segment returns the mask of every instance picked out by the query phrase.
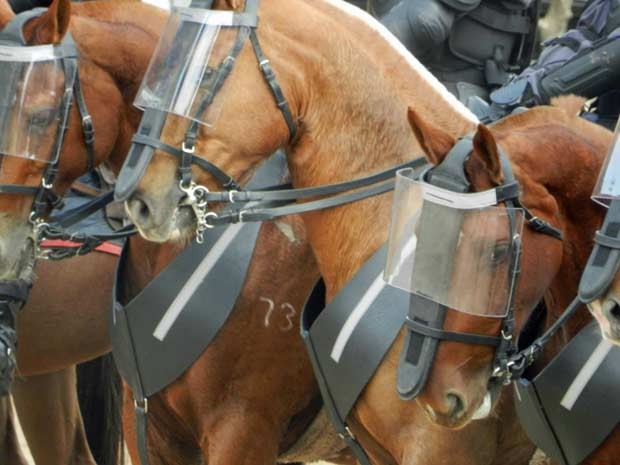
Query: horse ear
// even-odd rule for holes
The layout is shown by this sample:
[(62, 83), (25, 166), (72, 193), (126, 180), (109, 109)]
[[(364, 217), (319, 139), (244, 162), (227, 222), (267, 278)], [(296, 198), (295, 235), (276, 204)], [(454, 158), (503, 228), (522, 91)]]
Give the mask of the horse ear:
[(408, 111), (408, 119), (413, 132), (418, 142), (424, 151), (427, 159), (434, 165), (439, 164), (456, 143), (456, 139), (446, 132), (425, 121), (411, 106)]
[(473, 140), (474, 155), (482, 161), (492, 182), (499, 186), (503, 181), (503, 175), (499, 151), (497, 143), (491, 131), (484, 124), (479, 124), (478, 128)]
[(24, 36), (28, 44), (32, 45), (55, 44), (59, 43), (68, 31), (71, 12), (70, 0), (53, 0), (48, 9), (44, 14), (29, 21), (24, 26)]
[(0, 0), (0, 29), (5, 27), (12, 19), (15, 15), (8, 1), (4, 0)]

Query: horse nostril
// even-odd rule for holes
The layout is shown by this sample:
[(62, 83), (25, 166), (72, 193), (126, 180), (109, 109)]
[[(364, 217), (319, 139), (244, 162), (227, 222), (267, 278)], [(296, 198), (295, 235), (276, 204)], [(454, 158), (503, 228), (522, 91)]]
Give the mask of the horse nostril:
[(620, 305), (617, 303), (615, 303), (615, 304), (611, 310), (610, 313), (615, 318), (620, 320)]
[(446, 395), (447, 402), (449, 415), (453, 420), (458, 420), (463, 417), (466, 411), (466, 404), (463, 398), (459, 393), (451, 392)]
[(133, 221), (141, 225), (145, 224), (149, 221), (151, 216), (151, 212), (146, 202), (139, 198), (135, 198), (135, 197), (127, 201), (127, 207), (129, 215), (132, 217)]
[(611, 322), (616, 321), (620, 321), (620, 305), (615, 300), (611, 299), (606, 299), (602, 305), (602, 313), (603, 317), (607, 319)]

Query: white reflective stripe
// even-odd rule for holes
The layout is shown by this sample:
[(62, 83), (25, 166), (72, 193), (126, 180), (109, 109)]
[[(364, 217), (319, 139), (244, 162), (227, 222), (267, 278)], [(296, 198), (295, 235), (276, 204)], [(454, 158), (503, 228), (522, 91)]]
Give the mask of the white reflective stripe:
[(330, 355), (333, 360), (338, 363), (347, 344), (352, 334), (364, 315), (378, 296), (385, 286), (383, 279), (383, 274), (380, 274), (374, 281), (363, 296), (345, 322), (337, 337)]
[(211, 26), (233, 26), (236, 12), (228, 10), (208, 10), (192, 8), (178, 8), (175, 12), (179, 14), (181, 20), (186, 21), (200, 23)]
[(54, 45), (42, 45), (38, 46), (0, 46), (0, 61), (17, 62), (24, 62), (45, 61), (56, 60), (59, 58), (54, 54)]
[(607, 355), (613, 347), (611, 343), (605, 340), (601, 340), (601, 341), (587, 361), (581, 369), (566, 392), (560, 403), (564, 408), (570, 411), (573, 407), (581, 394), (604, 360)]
[(480, 192), (472, 193), (459, 193), (441, 188), (421, 181), (421, 185), (424, 199), (433, 203), (457, 209), (475, 209), (488, 207), (497, 205), (497, 199), (496, 190), (492, 189)]
[(226, 230), (219, 238), (182, 288), (169, 307), (153, 332), (153, 336), (159, 340), (163, 341), (188, 302), (211, 270), (240, 231), (244, 224), (239, 223), (229, 226)]

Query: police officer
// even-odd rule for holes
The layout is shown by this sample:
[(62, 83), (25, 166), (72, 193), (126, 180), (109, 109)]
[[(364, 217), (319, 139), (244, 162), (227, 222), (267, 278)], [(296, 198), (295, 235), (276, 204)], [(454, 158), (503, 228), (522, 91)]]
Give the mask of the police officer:
[(464, 103), (472, 95), (488, 96), (488, 89), (500, 86), (508, 79), (509, 73), (521, 70), (528, 64), (533, 50), (537, 16), (537, 0), (399, 0), (370, 0), (370, 12), (378, 14), (386, 13), (379, 20)]
[(542, 52), (536, 63), (529, 67), (507, 85), (491, 94), (492, 106), (489, 120), (497, 119), (516, 107), (547, 104), (553, 96), (572, 93), (589, 98), (598, 97), (598, 111), (594, 119), (613, 128), (620, 106), (620, 28), (620, 0), (591, 0), (585, 7), (575, 29), (570, 30), (562, 36), (545, 42)]

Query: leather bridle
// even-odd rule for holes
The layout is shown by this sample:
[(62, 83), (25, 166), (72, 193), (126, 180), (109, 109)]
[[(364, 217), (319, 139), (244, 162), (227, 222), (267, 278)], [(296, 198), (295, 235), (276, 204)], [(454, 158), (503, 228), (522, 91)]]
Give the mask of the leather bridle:
[[(206, 187), (198, 185), (192, 180), (192, 163), (214, 176), (224, 188), (232, 192), (241, 190), (240, 184), (222, 170), (205, 159), (195, 154), (200, 125), (197, 120), (210, 106), (232, 71), (236, 61), (247, 39), (251, 42), (260, 70), (274, 97), (277, 106), (282, 114), (288, 128), (290, 140), (294, 139), (297, 133), (297, 127), (289, 106), (269, 61), (261, 49), (256, 32), (258, 25), (258, 0), (246, 0), (245, 11), (237, 15), (235, 26), (239, 28), (235, 41), (226, 57), (216, 69), (211, 69), (208, 90), (199, 105), (195, 114), (196, 118), (191, 120), (180, 148), (170, 146), (160, 140), (161, 134), (166, 117), (166, 113), (156, 110), (146, 109), (138, 131), (132, 140), (134, 144), (119, 177), (116, 190), (116, 200), (126, 200), (134, 190), (150, 159), (141, 164), (138, 177), (126, 176), (137, 163), (136, 157), (143, 156), (142, 147), (162, 151), (178, 159), (179, 188), (186, 194), (185, 205), (191, 206), (197, 221), (196, 237), (198, 242), (202, 242), (202, 236), (205, 230), (213, 226), (207, 219), (218, 217), (215, 213), (207, 211), (207, 195), (209, 191)], [(208, 9), (213, 1), (198, 1), (200, 8)], [(136, 146), (141, 148), (136, 152)]]
[[(407, 340), (399, 368), (397, 388), (401, 397), (409, 400), (420, 394), (424, 388), (433, 365), (436, 352), (440, 341), (450, 341), (468, 344), (492, 346), (496, 348), (493, 364), (492, 382), (498, 381), (506, 384), (512, 380), (516, 366), (520, 360), (513, 359), (517, 354), (515, 339), (515, 295), (520, 269), (521, 245), (520, 231), (516, 229), (517, 220), (515, 212), (519, 209), (523, 210), (527, 226), (536, 231), (559, 240), (563, 238), (561, 231), (547, 222), (534, 216), (520, 203), (520, 189), (506, 154), (499, 148), (500, 160), (504, 176), (504, 183), (494, 189), (498, 205), (502, 204), (506, 205), (510, 243), (508, 297), (504, 316), (502, 320), (500, 335), (493, 336), (444, 330), (444, 322), (448, 310), (446, 306), (418, 294), (412, 294), (409, 313), (405, 323), (407, 330)], [(431, 168), (422, 174), (422, 180), (427, 183), (447, 190), (465, 194), (471, 191), (471, 186), (465, 171), (465, 165), (473, 150), (473, 135), (462, 137), (440, 164)]]
[[(62, 206), (62, 197), (54, 191), (53, 186), (59, 171), (60, 155), (62, 149), (64, 136), (67, 129), (72, 104), (75, 99), (80, 117), (84, 143), (86, 147), (86, 160), (87, 172), (94, 168), (94, 144), (95, 136), (93, 123), (85, 103), (78, 72), (78, 52), (70, 33), (67, 33), (59, 45), (54, 45), (55, 54), (61, 59), (66, 79), (61, 104), (60, 121), (51, 150), (50, 160), (41, 176), (40, 186), (30, 186), (11, 184), (0, 184), (0, 193), (29, 196), (33, 196), (33, 203), (29, 217), (34, 229), (33, 239), (38, 243), (41, 227), (46, 223), (43, 219), (51, 210)], [(48, 9), (44, 8), (37, 8), (17, 14), (5, 27), (0, 33), (0, 42), (6, 45), (27, 46), (22, 30), (26, 22), (43, 14)]]

